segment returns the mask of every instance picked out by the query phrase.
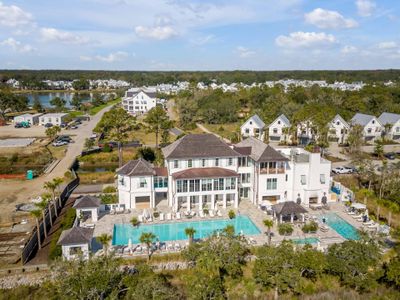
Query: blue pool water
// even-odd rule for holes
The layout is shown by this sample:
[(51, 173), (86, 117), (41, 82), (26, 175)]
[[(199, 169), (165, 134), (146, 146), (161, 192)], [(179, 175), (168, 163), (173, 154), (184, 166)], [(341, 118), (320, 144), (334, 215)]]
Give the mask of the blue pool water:
[(293, 244), (317, 244), (320, 240), (318, 238), (312, 237), (308, 237), (310, 238), (295, 239), (291, 240), (295, 243)]
[(327, 213), (329, 214), (322, 215), (320, 218), (321, 222), (324, 216), (326, 220), (326, 224), (333, 229), (339, 234), (346, 239), (351, 240), (358, 240), (359, 236), (356, 228), (340, 217), (337, 214), (333, 213)]
[(201, 239), (210, 235), (214, 232), (222, 229), (229, 225), (233, 225), (236, 233), (240, 233), (241, 231), (246, 235), (251, 235), (260, 234), (260, 230), (256, 227), (249, 217), (242, 215), (240, 215), (231, 220), (230, 219), (214, 220), (204, 220), (184, 222), (175, 222), (159, 224), (145, 225), (139, 225), (138, 227), (134, 227), (130, 224), (115, 224), (114, 228), (112, 245), (127, 245), (130, 238), (134, 244), (139, 242), (140, 235), (144, 232), (151, 232), (155, 234), (159, 241), (163, 242), (177, 240), (185, 240), (188, 238), (185, 234), (185, 228), (191, 227), (196, 230), (194, 237), (196, 239)]

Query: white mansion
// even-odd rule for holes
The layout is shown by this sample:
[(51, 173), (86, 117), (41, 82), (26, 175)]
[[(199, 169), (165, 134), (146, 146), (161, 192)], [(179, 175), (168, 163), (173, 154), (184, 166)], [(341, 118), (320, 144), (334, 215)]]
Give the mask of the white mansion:
[(155, 167), (143, 159), (135, 160), (129, 162), (117, 170), (118, 180), (119, 203), (127, 208), (155, 208), (158, 200), (167, 197), (168, 206), (177, 211), (180, 209), (193, 210), (204, 208), (215, 209), (218, 205), (224, 208), (231, 206), (237, 208), (240, 201), (250, 201), (256, 205), (268, 205), (288, 201), (295, 201), (307, 207), (312, 203), (319, 203), (330, 200), (330, 179), (331, 163), (321, 157), (319, 153), (311, 153), (299, 148), (289, 148), (275, 149), (255, 138), (250, 137), (235, 145), (229, 145), (212, 134), (191, 134), (185, 136), (166, 147), (162, 149), (165, 160), (165, 167), (159, 168)]

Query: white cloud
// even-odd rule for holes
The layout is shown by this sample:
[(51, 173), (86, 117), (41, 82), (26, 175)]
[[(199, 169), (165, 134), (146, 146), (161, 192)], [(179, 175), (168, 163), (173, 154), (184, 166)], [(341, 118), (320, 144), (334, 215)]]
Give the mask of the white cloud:
[[(116, 51), (118, 52), (111, 53), (105, 56), (98, 55), (94, 58), (100, 61), (111, 63), (121, 61), (128, 57), (129, 56), (128, 53), (121, 51)], [(82, 57), (81, 58), (82, 60)]]
[(398, 48), (399, 46), (396, 42), (392, 41), (387, 41), (389, 42), (382, 42), (378, 44), (378, 48), (380, 49), (384, 49), (389, 50)]
[(357, 11), (360, 16), (365, 17), (371, 16), (376, 7), (376, 3), (374, 1), (368, 0), (356, 0)]
[(68, 44), (81, 45), (90, 43), (90, 39), (71, 33), (72, 32), (63, 31), (53, 28), (41, 28), (40, 32), (42, 37), (45, 41), (56, 41)]
[(286, 48), (312, 48), (325, 47), (336, 43), (336, 38), (331, 34), (327, 34), (323, 32), (319, 33), (313, 32), (304, 32), (298, 31), (300, 32), (292, 32), (287, 36), (281, 35), (277, 37), (275, 41), (278, 46)]
[(11, 48), (15, 51), (22, 53), (32, 52), (36, 49), (31, 46), (32, 45), (27, 44), (23, 44), (19, 41), (18, 41), (13, 38), (9, 38), (5, 40), (1, 42), (0, 41), (0, 46), (6, 46)]
[(356, 53), (358, 50), (355, 46), (347, 45), (345, 46), (341, 49), (341, 53), (346, 54)]
[(334, 11), (326, 10), (321, 8), (317, 8), (312, 11), (304, 15), (306, 22), (313, 25), (317, 26), (318, 28), (325, 29), (353, 28), (359, 25), (355, 20), (349, 18), (347, 19), (338, 12)]
[(242, 46), (238, 46), (236, 49), (236, 51), (241, 58), (245, 58), (253, 56), (253, 55), (257, 53), (256, 52), (247, 48), (246, 48)]
[(17, 6), (13, 5), (8, 6), (2, 4), (4, 3), (0, 2), (0, 24), (1, 26), (12, 27), (24, 26), (29, 25), (32, 21), (32, 16), (30, 13), (26, 12)]
[(136, 26), (135, 28), (135, 32), (139, 37), (153, 39), (160, 40), (164, 40), (172, 38), (178, 35), (177, 31), (175, 31), (175, 29), (170, 26), (155, 26), (151, 27), (141, 26)]
[(93, 58), (89, 56), (85, 56), (83, 55), (79, 57), (81, 59), (79, 60), (86, 61), (92, 61), (93, 59)]

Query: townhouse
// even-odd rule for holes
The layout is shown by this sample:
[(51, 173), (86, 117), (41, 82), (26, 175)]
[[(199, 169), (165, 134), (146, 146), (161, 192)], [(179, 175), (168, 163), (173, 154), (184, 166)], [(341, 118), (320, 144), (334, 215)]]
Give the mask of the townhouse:
[(283, 114), (282, 114), (276, 118), (269, 126), (268, 128), (269, 136), (269, 141), (288, 142), (289, 142), (290, 139), (289, 132), (288, 132), (291, 125), (291, 124), (288, 118)]
[(137, 88), (133, 88), (126, 91), (125, 95), (122, 99), (122, 105), (125, 110), (129, 113), (135, 115), (139, 115), (145, 113), (156, 106), (157, 102), (157, 93), (155, 89)]
[(254, 137), (250, 137), (235, 145), (229, 145), (212, 134), (192, 134), (185, 136), (166, 147), (162, 149), (165, 160), (164, 167), (157, 168), (142, 159), (131, 161), (117, 170), (118, 182), (119, 203), (127, 208), (155, 208), (160, 201), (166, 199), (169, 207), (174, 210), (198, 210), (206, 207), (210, 209), (231, 207), (237, 208), (240, 201), (251, 201), (254, 205), (279, 203), (286, 201), (297, 201), (306, 206), (312, 203), (320, 203), (325, 196), (329, 201), (330, 174), (331, 166), (330, 162), (322, 158), (319, 153), (311, 153), (299, 148), (285, 148), (277, 150)]
[(393, 140), (399, 140), (400, 138), (400, 114), (397, 114), (385, 112), (380, 115), (378, 119), (380, 123), (383, 126), (385, 134), (386, 137)]
[(328, 136), (329, 138), (334, 140), (341, 144), (345, 143), (350, 129), (350, 126), (338, 113), (332, 120), (329, 124), (329, 129)]
[(246, 121), (241, 127), (240, 129), (242, 137), (255, 137), (261, 140), (264, 140), (265, 134), (264, 127), (265, 129), (265, 124), (260, 117), (256, 114), (247, 119)]
[(359, 113), (355, 114), (357, 115), (354, 115), (350, 122), (351, 126), (357, 125), (361, 126), (363, 130), (363, 134), (365, 141), (373, 141), (381, 137), (384, 128), (376, 116)]
[(47, 124), (51, 124), (54, 126), (59, 126), (64, 123), (68, 116), (68, 114), (66, 113), (49, 113), (47, 114), (41, 115), (39, 118), (39, 125), (43, 126)]

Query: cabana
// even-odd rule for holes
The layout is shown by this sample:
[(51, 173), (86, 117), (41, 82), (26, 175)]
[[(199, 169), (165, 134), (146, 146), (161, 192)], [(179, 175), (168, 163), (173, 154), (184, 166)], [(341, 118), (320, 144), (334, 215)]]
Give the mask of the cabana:
[(304, 214), (308, 212), (305, 208), (298, 204), (293, 201), (287, 201), (285, 202), (279, 203), (272, 206), (272, 207), (274, 218), (276, 218), (280, 221), (278, 222), (281, 223), (286, 220), (290, 220), (291, 224), (292, 222), (293, 224), (295, 216), (297, 216), (298, 220), (300, 215), (302, 222), (304, 222)]
[(100, 199), (97, 198), (92, 196), (87, 195), (80, 198), (78, 198), (75, 202), (73, 206), (76, 210), (76, 213), (78, 217), (82, 215), (84, 219), (89, 218), (89, 214), (92, 221), (93, 222), (97, 222), (98, 218), (100, 205), (101, 203)]
[(71, 227), (73, 228), (66, 230), (62, 232), (58, 241), (57, 244), (62, 246), (62, 255), (65, 260), (71, 260), (82, 256), (83, 259), (88, 259), (91, 246), (91, 242), (93, 238), (94, 228)]

